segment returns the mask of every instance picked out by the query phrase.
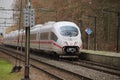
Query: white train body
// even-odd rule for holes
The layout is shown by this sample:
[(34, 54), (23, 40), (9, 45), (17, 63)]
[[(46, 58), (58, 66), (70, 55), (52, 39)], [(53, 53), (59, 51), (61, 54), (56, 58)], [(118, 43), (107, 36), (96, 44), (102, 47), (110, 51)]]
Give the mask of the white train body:
[[(82, 48), (82, 45), (81, 34), (80, 30), (78, 26), (72, 22), (65, 21), (61, 21), (59, 22), (49, 22), (42, 25), (40, 24), (35, 26), (30, 29), (30, 48), (33, 49), (42, 50), (56, 53), (60, 55), (64, 54), (66, 55), (70, 55), (79, 53), (81, 48)], [(17, 44), (18, 40), (17, 42), (18, 35), (18, 31), (11, 32), (10, 34), (6, 34), (4, 38), (4, 44), (5, 44), (13, 46), (21, 46), (21, 41), (24, 46), (25, 43), (25, 31), (22, 32), (22, 29), (20, 33), (19, 32), (20, 37), (19, 40), (19, 44)], [(23, 38), (24, 37), (22, 42), (22, 34), (23, 36), (24, 34)]]

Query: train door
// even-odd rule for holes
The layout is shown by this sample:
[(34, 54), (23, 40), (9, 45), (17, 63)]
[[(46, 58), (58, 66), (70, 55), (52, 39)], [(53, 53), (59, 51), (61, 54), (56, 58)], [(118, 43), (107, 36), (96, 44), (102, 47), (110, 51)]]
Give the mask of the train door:
[(38, 32), (38, 39), (39, 43), (38, 48), (40, 51), (40, 32)]
[(37, 45), (36, 43), (36, 49), (39, 49), (39, 32), (37, 32), (36, 37), (36, 41)]
[(57, 48), (55, 45), (58, 39), (58, 38), (54, 32), (52, 32), (50, 33), (51, 37), (50, 35), (51, 43), (51, 48), (54, 52), (55, 49), (56, 52)]
[(37, 37), (37, 33), (31, 33), (30, 38), (30, 47), (33, 49), (37, 49), (38, 44)]
[(51, 43), (49, 47), (52, 52), (53, 50), (53, 43), (52, 36), (52, 32), (49, 32), (49, 39)]

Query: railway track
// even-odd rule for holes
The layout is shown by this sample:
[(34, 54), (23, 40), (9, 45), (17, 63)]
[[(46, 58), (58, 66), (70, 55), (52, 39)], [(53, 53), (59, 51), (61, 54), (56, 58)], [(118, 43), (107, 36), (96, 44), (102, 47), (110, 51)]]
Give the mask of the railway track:
[[(37, 55), (32, 55), (31, 53), (30, 63), (31, 61), (31, 66), (39, 70), (43, 71), (53, 77), (58, 80), (74, 80), (72, 79), (77, 80), (120, 80), (119, 73), (118, 71), (118, 73), (114, 71), (113, 72), (117, 73), (118, 74), (111, 73), (112, 71), (110, 73), (109, 71), (107, 72), (106, 70), (102, 70), (102, 69), (106, 67), (104, 67), (101, 69), (101, 68), (98, 64), (96, 65), (92, 63), (90, 64), (89, 62), (79, 61), (65, 61), (67, 60), (63, 61), (63, 60), (58, 61), (52, 60), (49, 58), (49, 59), (41, 57)], [(13, 53), (17, 53), (13, 50), (11, 51), (11, 48), (9, 52), (11, 52), (11, 53), (13, 57), (17, 57), (15, 56), (13, 56)], [(21, 53), (17, 51), (22, 57), (20, 58), (22, 59), (24, 59), (24, 54), (21, 54)], [(5, 51), (9, 50), (9, 47), (7, 50), (3, 50)], [(109, 70), (109, 69), (107, 66), (106, 69)], [(96, 69), (95, 67), (98, 65), (98, 66)], [(25, 60), (21, 60), (23, 61)]]
[[(76, 59), (71, 59), (67, 60), (65, 59), (61, 59), (61, 61), (75, 65), (77, 65), (85, 67), (96, 70), (110, 74), (115, 75), (116, 75), (120, 76), (120, 68), (107, 65), (102, 64), (89, 61), (78, 59), (76, 62)], [(49, 57), (51, 56), (46, 56)], [(41, 54), (40, 56), (42, 56)], [(43, 55), (43, 57), (44, 57), (44, 56)]]
[[(41, 70), (53, 77), (57, 80), (74, 80), (72, 79), (77, 80), (92, 80), (92, 79), (81, 75), (76, 73), (77, 72), (72, 71), (62, 68), (59, 66), (59, 67), (53, 64), (57, 64), (53, 62), (52, 61), (52, 65), (51, 63), (46, 63), (46, 61), (49, 62), (49, 59), (40, 58), (39, 56), (31, 55), (30, 58), (30, 62), (31, 66), (39, 70)], [(15, 58), (16, 58), (16, 55), (14, 54), (20, 54), (18, 55), (22, 57), (17, 59), (24, 61), (25, 59), (24, 58), (24, 54), (21, 54), (21, 52), (13, 50), (14, 49), (7, 48), (2, 46), (2, 48), (0, 45), (0, 50), (4, 52), (5, 54), (6, 52), (8, 56), (9, 55)]]
[(77, 65), (89, 68), (103, 72), (114, 75), (120, 76), (120, 69), (116, 67), (106, 65), (102, 64), (89, 61), (82, 60), (74, 61), (62, 60), (64, 62), (69, 63), (75, 65)]

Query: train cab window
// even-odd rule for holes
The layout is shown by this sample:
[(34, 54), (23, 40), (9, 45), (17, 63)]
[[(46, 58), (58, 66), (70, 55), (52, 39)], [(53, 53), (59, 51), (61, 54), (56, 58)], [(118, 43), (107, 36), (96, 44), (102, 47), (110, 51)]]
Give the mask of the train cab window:
[(56, 41), (57, 41), (58, 37), (52, 32), (51, 33), (50, 39)]
[(64, 36), (74, 37), (78, 35), (78, 29), (76, 27), (72, 26), (64, 26), (60, 27), (60, 33), (63, 37)]

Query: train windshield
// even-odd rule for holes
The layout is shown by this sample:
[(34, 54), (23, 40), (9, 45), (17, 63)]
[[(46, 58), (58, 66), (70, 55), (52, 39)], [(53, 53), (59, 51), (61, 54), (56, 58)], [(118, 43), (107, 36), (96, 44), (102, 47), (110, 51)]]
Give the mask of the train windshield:
[(76, 27), (72, 26), (64, 26), (60, 27), (60, 33), (63, 37), (64, 36), (74, 37), (78, 35), (78, 29)]

